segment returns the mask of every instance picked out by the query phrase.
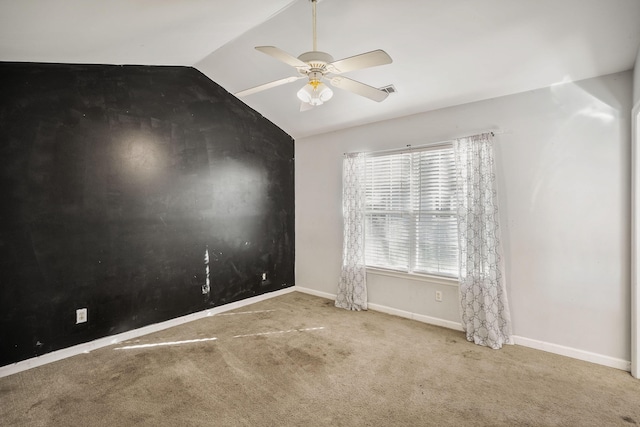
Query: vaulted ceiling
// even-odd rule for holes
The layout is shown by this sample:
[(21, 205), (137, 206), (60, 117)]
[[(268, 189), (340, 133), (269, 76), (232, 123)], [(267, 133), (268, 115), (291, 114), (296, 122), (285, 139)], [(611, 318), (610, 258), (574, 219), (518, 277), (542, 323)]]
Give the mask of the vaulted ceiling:
[[(393, 84), (398, 91), (380, 103), (335, 88), (332, 100), (302, 113), (295, 93), (305, 84), (302, 80), (244, 97), (243, 101), (296, 138), (386, 119), (500, 96), (631, 69), (640, 44), (640, 0), (319, 0), (317, 6), (318, 49), (338, 59), (377, 49), (384, 49), (394, 60), (391, 64), (352, 72), (344, 75), (375, 87)], [(72, 0), (0, 0), (0, 61), (13, 61), (194, 66), (232, 93), (267, 82), (296, 75), (296, 70), (256, 50), (254, 46), (273, 45), (295, 56), (312, 49), (311, 4), (309, 0), (118, 0), (100, 1)]]

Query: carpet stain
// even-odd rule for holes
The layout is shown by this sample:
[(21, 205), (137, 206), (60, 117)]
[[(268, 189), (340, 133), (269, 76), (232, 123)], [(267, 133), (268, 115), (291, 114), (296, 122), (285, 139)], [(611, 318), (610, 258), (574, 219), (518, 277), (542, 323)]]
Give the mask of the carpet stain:
[(384, 336), (385, 334), (385, 330), (376, 325), (368, 322), (364, 322), (362, 326), (369, 333), (373, 335), (380, 336)]
[(345, 358), (351, 355), (352, 353), (351, 351), (343, 349), (340, 349), (336, 350), (336, 352), (337, 354), (344, 357)]
[(43, 404), (41, 403), (44, 403), (44, 400), (39, 400), (39, 401), (35, 403), (30, 406), (29, 410), (33, 409)]
[(621, 416), (621, 419), (626, 422), (632, 424), (637, 425), (637, 422), (632, 418), (628, 416)]
[(481, 360), (481, 355), (478, 353), (477, 352), (468, 350), (469, 351), (464, 351), (462, 354), (463, 357), (466, 358), (474, 360)]
[(285, 353), (298, 365), (314, 367), (319, 367), (325, 365), (326, 363), (324, 359), (299, 348), (293, 348)]
[(9, 386), (0, 387), (0, 395), (7, 393), (13, 392), (13, 391), (17, 390), (17, 388), (16, 386), (8, 385)]

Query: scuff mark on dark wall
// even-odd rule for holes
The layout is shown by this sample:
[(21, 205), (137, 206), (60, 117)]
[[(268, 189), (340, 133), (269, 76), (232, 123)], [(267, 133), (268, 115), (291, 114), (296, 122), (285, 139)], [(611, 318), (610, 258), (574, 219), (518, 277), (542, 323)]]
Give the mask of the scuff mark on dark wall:
[[(289, 136), (193, 68), (12, 63), (0, 63), (0, 184), (2, 199), (0, 206), (0, 366), (84, 342), (293, 285), (294, 254), (293, 141)], [(76, 309), (87, 308), (88, 322), (76, 323)]]

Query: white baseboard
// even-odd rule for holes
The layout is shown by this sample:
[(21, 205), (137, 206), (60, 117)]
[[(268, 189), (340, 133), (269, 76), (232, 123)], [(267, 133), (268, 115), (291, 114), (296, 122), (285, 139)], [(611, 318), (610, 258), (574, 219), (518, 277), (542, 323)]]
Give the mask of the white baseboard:
[[(605, 366), (627, 371), (631, 371), (631, 362), (625, 360), (573, 348), (536, 340), (519, 336), (513, 336), (514, 344), (548, 352), (598, 364)], [(454, 322), (442, 319), (410, 312), (374, 303), (368, 303), (369, 309), (410, 319), (459, 331), (463, 331), (462, 325), (458, 322)], [(294, 286), (295, 290), (301, 292), (333, 300), (335, 299), (337, 295), (298, 286)]]
[(394, 315), (410, 319), (429, 324), (443, 327), (459, 331), (462, 331), (462, 327), (460, 323), (434, 317), (428, 316), (393, 308), (378, 304), (368, 303), (368, 308), (372, 310)]
[(239, 308), (265, 300), (289, 293), (294, 292), (294, 286), (287, 288), (263, 294), (227, 304), (165, 321), (118, 334), (102, 338), (49, 353), (12, 364), (0, 367), (0, 378), (39, 366), (84, 353), (88, 353), (94, 350), (142, 336), (186, 323), (221, 313)]
[[(328, 299), (335, 300), (337, 295), (299, 286), (295, 286), (260, 295), (199, 312), (103, 338), (56, 351), (9, 365), (0, 367), (0, 378), (32, 368), (98, 349), (196, 320), (239, 308), (265, 300), (296, 291)], [(631, 362), (625, 360), (555, 344), (519, 336), (513, 336), (515, 344), (606, 366), (627, 371), (631, 371)], [(373, 310), (459, 331), (463, 330), (460, 323), (406, 311), (378, 304), (369, 303), (368, 307)]]
[(315, 290), (310, 288), (307, 288), (296, 285), (295, 287), (294, 285), (294, 290), (300, 292), (320, 297), (327, 299), (334, 300), (334, 302), (336, 298), (336, 294), (332, 294), (320, 291)]
[[(460, 331), (462, 331), (462, 325), (458, 322), (454, 322), (443, 319), (433, 317), (410, 312), (374, 303), (368, 303), (368, 308), (372, 310), (394, 315), (418, 321), (425, 323), (443, 327)], [(301, 292), (321, 297), (328, 299), (335, 300), (336, 296), (337, 295), (298, 286), (294, 286), (295, 290)]]
[(598, 364), (609, 367), (627, 371), (631, 370), (631, 362), (625, 360), (573, 348), (546, 342), (519, 336), (513, 336), (515, 344), (544, 351), (585, 361)]

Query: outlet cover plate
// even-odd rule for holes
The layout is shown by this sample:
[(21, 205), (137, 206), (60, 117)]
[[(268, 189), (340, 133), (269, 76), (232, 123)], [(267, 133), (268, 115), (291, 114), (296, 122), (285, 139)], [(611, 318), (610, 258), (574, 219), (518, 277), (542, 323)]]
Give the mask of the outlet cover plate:
[(87, 322), (87, 308), (76, 309), (76, 324), (84, 323)]

